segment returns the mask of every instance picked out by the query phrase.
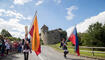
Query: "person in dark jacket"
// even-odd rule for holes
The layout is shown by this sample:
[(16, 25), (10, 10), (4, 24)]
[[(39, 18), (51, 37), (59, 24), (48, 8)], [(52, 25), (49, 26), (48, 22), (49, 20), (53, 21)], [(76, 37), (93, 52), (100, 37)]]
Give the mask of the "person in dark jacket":
[(1, 56), (4, 56), (5, 48), (5, 44), (4, 39), (1, 39), (2, 43), (1, 48)]
[(18, 52), (21, 53), (22, 48), (22, 44), (20, 42), (18, 45)]
[(26, 40), (24, 40), (23, 52), (24, 54), (24, 60), (28, 60), (29, 54), (30, 51), (31, 53), (31, 48), (29, 46), (29, 42)]
[(66, 56), (69, 52), (67, 48), (66, 44), (65, 42), (63, 47), (64, 51), (64, 56), (66, 59)]
[(62, 48), (64, 43), (63, 38), (60, 42), (60, 48)]

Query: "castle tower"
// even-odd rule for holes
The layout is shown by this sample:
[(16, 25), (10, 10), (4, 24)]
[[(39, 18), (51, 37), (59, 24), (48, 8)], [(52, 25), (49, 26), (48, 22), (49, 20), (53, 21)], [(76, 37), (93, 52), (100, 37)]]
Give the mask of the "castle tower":
[(41, 39), (42, 39), (44, 44), (47, 44), (47, 37), (48, 27), (45, 25), (43, 25), (41, 29)]
[(41, 31), (44, 33), (48, 31), (48, 28), (45, 24), (43, 27), (42, 25)]

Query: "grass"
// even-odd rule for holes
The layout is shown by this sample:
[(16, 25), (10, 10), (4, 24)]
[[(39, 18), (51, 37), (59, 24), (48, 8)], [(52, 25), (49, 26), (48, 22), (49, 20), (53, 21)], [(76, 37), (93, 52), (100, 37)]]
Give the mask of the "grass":
[[(80, 51), (80, 55), (83, 56), (95, 58), (105, 59), (105, 53), (94, 53), (94, 56), (92, 56), (92, 53)], [(59, 48), (60, 44), (61, 43), (57, 43), (59, 44), (49, 45), (58, 51), (61, 52), (63, 52), (63, 50)], [(68, 47), (69, 53), (75, 55), (76, 55), (75, 51), (73, 47)], [(93, 51), (91, 49), (81, 48), (80, 49), (80, 50)], [(71, 46), (71, 43), (68, 43), (68, 46)], [(99, 52), (105, 52), (105, 51), (96, 51)]]

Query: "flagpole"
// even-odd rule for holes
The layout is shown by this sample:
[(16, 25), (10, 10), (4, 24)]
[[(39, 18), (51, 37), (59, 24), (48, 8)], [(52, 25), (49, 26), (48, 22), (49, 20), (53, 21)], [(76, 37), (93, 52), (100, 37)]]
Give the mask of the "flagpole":
[[(36, 15), (37, 17), (37, 9), (33, 17), (32, 21), (30, 25), (29, 31), (31, 30), (35, 17)], [(30, 32), (28, 32), (28, 33), (29, 33)]]
[(37, 16), (37, 11), (36, 9), (35, 16)]

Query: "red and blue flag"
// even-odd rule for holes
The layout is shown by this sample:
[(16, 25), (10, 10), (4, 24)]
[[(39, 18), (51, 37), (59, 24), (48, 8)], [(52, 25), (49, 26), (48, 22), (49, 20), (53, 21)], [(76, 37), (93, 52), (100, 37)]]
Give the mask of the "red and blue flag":
[(76, 26), (73, 31), (68, 40), (70, 40), (75, 46), (75, 50), (78, 56), (80, 56), (79, 49), (79, 43), (77, 35), (77, 31)]

